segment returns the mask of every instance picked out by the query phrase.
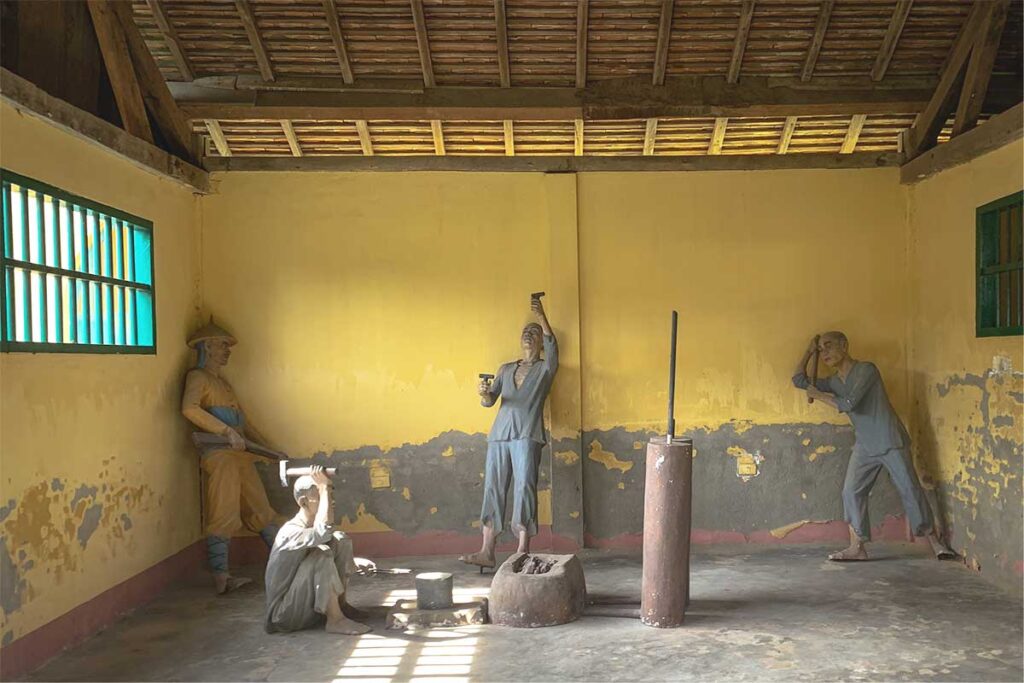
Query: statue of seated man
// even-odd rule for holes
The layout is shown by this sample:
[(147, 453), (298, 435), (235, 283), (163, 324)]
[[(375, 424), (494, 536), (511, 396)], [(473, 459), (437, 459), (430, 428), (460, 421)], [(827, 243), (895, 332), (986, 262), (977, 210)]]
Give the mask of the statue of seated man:
[(201, 466), (207, 477), (204, 495), (204, 525), (207, 536), (208, 563), (213, 574), (216, 593), (221, 594), (235, 589), (250, 582), (248, 578), (230, 576), (228, 556), (230, 538), (244, 528), (259, 534), (268, 547), (272, 545), (278, 529), (275, 523), (277, 515), (271, 506), (254, 464), (260, 456), (247, 450), (246, 439), (266, 446), (267, 442), (246, 417), (231, 385), (222, 375), (222, 370), (227, 364), (237, 339), (211, 321), (188, 340), (188, 346), (197, 351), (197, 364), (187, 373), (181, 407), (182, 413), (199, 431), (223, 437), (220, 444), (202, 447)]
[[(909, 455), (910, 438), (902, 422), (890, 403), (879, 371), (873, 363), (854, 359), (850, 356), (848, 339), (842, 332), (831, 331), (814, 338), (795, 369), (792, 381), (797, 388), (806, 390), (808, 396), (832, 407), (848, 416), (854, 428), (855, 441), (842, 492), (845, 515), (850, 531), (850, 546), (827, 557), (834, 561), (855, 561), (869, 559), (865, 546), (870, 539), (871, 530), (868, 512), (868, 497), (880, 471), (884, 466), (898, 492), (915, 536), (927, 538), (937, 559), (956, 557), (935, 532), (931, 511)], [(825, 365), (835, 372), (830, 377), (812, 382), (807, 373), (807, 364), (816, 350)]]
[(531, 311), (537, 321), (526, 324), (521, 333), (522, 358), (502, 365), (497, 371), (493, 383), (480, 382), (478, 389), (483, 407), (492, 407), (501, 397), (501, 406), (489, 433), (485, 469), (484, 492), (481, 515), (482, 545), (481, 551), (459, 557), (462, 562), (483, 567), (495, 567), (495, 542), (503, 530), (509, 482), (513, 484), (513, 505), (510, 528), (518, 537), (518, 552), (528, 552), (531, 537), (537, 534), (537, 481), (541, 451), (544, 444), (543, 407), (558, 368), (558, 347), (539, 297), (531, 301)]
[(333, 496), (331, 483), (322, 466), (312, 466), (310, 475), (301, 476), (294, 482), (293, 495), (299, 506), (299, 512), (281, 528), (272, 547), (265, 574), (266, 594), (266, 610), (265, 629), (268, 633), (294, 631), (321, 626), (328, 632), (349, 635), (358, 635), (371, 631), (370, 627), (355, 620), (369, 616), (348, 604), (346, 594), (349, 576), (358, 569), (373, 569), (373, 562), (353, 557), (352, 541), (344, 533), (333, 528)]

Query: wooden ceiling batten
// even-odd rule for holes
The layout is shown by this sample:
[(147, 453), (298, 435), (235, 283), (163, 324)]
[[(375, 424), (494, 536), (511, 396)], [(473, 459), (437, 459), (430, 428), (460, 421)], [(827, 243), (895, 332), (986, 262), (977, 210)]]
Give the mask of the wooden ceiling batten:
[(899, 0), (896, 4), (894, 11), (874, 65), (871, 72), (872, 81), (880, 81), (884, 76), (894, 53), (913, 4), (913, 0)]
[(339, 64), (344, 82), (350, 84), (355, 81), (338, 15), (337, 7), (334, 0), (322, 0), (323, 9), (331, 39)]
[(194, 79), (194, 73), (186, 52), (182, 48), (175, 28), (168, 18), (162, 0), (145, 0), (159, 29), (165, 38), (166, 45), (184, 81), (190, 81)]
[(738, 82), (755, 7), (755, 0), (743, 0), (740, 11), (740, 16), (727, 78), (727, 82), (732, 83)]
[(802, 81), (809, 81), (812, 77), (828, 27), (834, 4), (834, 0), (823, 0), (819, 10), (812, 39), (808, 49), (801, 76)]

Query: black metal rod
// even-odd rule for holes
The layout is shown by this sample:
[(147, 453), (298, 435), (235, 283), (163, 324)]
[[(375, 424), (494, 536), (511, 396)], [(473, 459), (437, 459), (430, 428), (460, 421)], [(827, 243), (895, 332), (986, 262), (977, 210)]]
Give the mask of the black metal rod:
[(674, 437), (675, 426), (674, 413), (674, 405), (676, 362), (677, 331), (678, 317), (678, 312), (673, 309), (672, 314), (671, 333), (670, 356), (669, 380), (668, 399), (668, 441), (671, 442)]

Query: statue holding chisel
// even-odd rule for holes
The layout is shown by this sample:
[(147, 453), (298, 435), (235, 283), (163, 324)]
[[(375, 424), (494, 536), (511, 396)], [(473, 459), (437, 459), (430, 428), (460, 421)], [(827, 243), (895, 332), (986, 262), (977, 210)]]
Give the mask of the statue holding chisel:
[(231, 536), (243, 528), (258, 533), (269, 548), (273, 545), (278, 528), (274, 521), (276, 517), (254, 465), (259, 456), (276, 460), (285, 457), (266, 447), (266, 441), (247, 419), (231, 386), (221, 375), (237, 339), (211, 321), (188, 340), (188, 346), (197, 351), (197, 365), (188, 372), (182, 402), (182, 414), (200, 430), (193, 438), (202, 455), (201, 467), (208, 476), (204, 495), (208, 558), (218, 595), (233, 590), (249, 582), (247, 578), (230, 576), (228, 565), (228, 549)]
[(495, 567), (495, 542), (504, 528), (506, 498), (510, 482), (513, 487), (513, 508), (511, 518), (511, 528), (518, 538), (518, 552), (528, 552), (531, 537), (537, 534), (537, 481), (541, 450), (545, 442), (543, 407), (558, 367), (558, 351), (557, 344), (541, 303), (542, 292), (531, 294), (531, 312), (536, 321), (527, 323), (521, 333), (522, 358), (502, 365), (492, 378), (481, 376), (478, 391), (483, 407), (491, 407), (501, 398), (501, 406), (489, 434), (485, 470), (484, 495), (480, 520), (483, 538), (481, 551), (460, 557), (464, 563), (485, 567)]

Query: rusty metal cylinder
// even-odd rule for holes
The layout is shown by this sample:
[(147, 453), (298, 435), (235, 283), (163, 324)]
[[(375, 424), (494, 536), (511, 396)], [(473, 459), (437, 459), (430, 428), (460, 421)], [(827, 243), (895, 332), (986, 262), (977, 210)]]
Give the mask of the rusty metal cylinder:
[(676, 627), (682, 624), (689, 595), (689, 569), (692, 487), (692, 440), (683, 438), (674, 438), (671, 444), (662, 436), (652, 438), (647, 446), (643, 530), (643, 560), (640, 615), (642, 623), (648, 626), (664, 628)]

